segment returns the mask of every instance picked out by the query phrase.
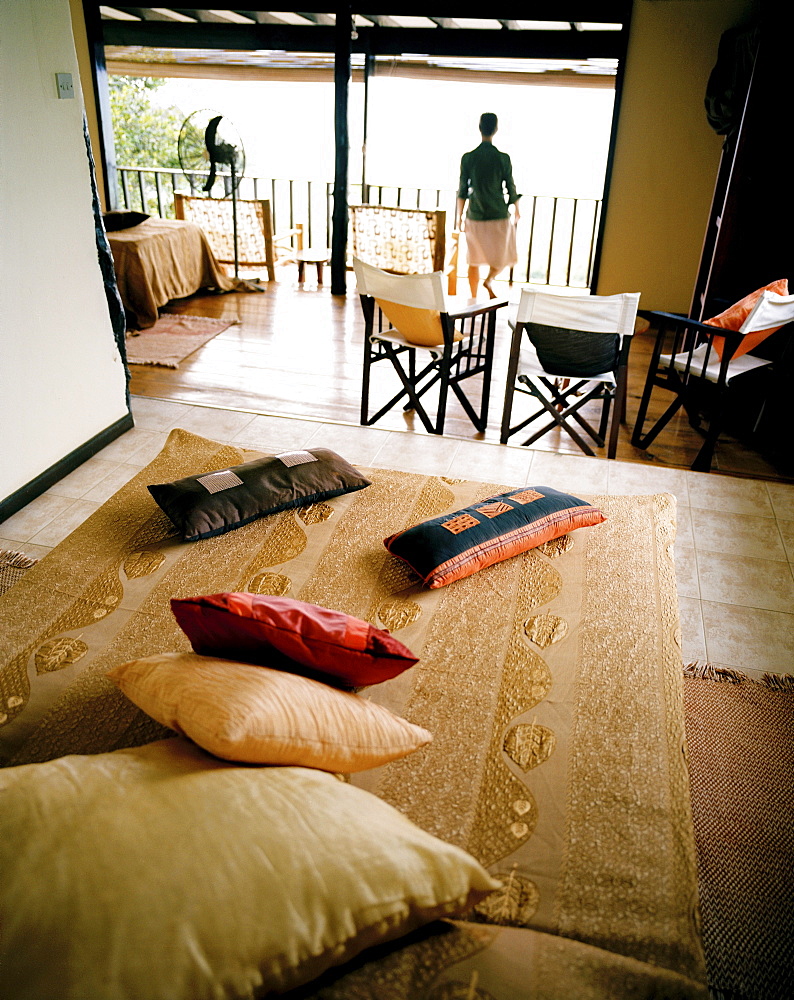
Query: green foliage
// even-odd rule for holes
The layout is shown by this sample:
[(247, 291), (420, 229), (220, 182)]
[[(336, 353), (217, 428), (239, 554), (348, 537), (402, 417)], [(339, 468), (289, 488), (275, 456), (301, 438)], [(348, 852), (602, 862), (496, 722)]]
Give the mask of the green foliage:
[(118, 166), (161, 167), (179, 168), (177, 145), (180, 129), (185, 116), (177, 107), (162, 108), (152, 103), (150, 94), (161, 87), (166, 82), (160, 79), (119, 76), (110, 76), (109, 83), (111, 111), (115, 142), (116, 162)]

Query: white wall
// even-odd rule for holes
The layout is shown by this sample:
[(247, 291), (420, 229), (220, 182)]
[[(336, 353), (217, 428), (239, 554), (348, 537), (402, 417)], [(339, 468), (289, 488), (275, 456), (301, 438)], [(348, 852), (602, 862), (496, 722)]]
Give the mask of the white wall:
[[(69, 0), (0, 0), (0, 501), (16, 491), (127, 413), (123, 367), (113, 335), (96, 252), (89, 169), (83, 134), (83, 104), (70, 17)], [(72, 73), (76, 98), (58, 100), (55, 73)]]

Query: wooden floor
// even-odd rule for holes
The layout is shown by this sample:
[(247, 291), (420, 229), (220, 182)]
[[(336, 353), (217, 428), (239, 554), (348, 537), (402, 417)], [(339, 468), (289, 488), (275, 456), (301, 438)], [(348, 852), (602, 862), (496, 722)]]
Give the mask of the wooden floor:
[[(318, 287), (315, 281), (299, 286), (294, 268), (279, 268), (277, 283), (264, 283), (265, 292), (237, 292), (219, 295), (201, 293), (168, 305), (164, 311), (235, 320), (234, 324), (184, 360), (177, 369), (131, 364), (131, 392), (136, 395), (263, 413), (321, 419), (327, 421), (358, 424), (361, 386), (363, 319), (351, 274), (346, 297), (331, 295), (329, 287)], [(636, 335), (632, 344), (626, 426), (621, 427), (617, 459), (689, 469), (702, 440), (679, 413), (647, 452), (634, 448), (629, 441), (652, 347), (650, 336)], [(499, 319), (489, 423), (486, 433), (478, 435), (455, 400), (449, 404), (445, 434), (466, 439), (498, 441), (509, 341), (505, 309)], [(712, 471), (779, 481), (794, 481), (794, 475), (747, 446), (726, 436), (720, 440)], [(386, 429), (425, 433), (419, 421), (398, 409), (387, 414), (376, 426)], [(532, 446), (542, 450), (581, 454), (575, 443), (556, 430)], [(667, 402), (661, 392), (651, 414), (660, 412)], [(504, 285), (504, 294), (517, 299), (518, 290)], [(510, 443), (520, 444), (519, 434)]]

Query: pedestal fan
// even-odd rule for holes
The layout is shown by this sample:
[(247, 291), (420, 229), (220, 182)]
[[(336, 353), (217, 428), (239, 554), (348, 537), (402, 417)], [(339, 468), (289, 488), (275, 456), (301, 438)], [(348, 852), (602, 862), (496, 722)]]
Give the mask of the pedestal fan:
[(232, 209), (235, 277), (239, 277), (238, 231), (237, 226), (237, 190), (245, 171), (245, 154), (242, 141), (235, 127), (228, 118), (211, 110), (206, 109), (192, 112), (182, 124), (178, 140), (178, 156), (181, 167), (193, 191), (195, 184), (195, 174), (204, 172), (209, 162), (209, 172), (202, 191), (212, 198), (212, 190), (219, 179), (223, 184), (223, 197), (231, 197)]

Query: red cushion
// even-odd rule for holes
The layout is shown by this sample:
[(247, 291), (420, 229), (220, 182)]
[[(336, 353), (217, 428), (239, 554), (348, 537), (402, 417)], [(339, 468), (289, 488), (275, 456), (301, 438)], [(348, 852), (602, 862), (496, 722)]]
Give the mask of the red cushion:
[[(718, 315), (705, 321), (707, 324), (738, 332), (764, 291), (770, 291), (784, 296), (789, 294), (787, 279), (780, 279), (749, 294)], [(750, 351), (781, 327), (777, 326), (768, 329), (754, 332), (744, 336), (741, 343), (731, 358), (736, 358)], [(723, 337), (714, 337), (714, 348), (721, 359), (725, 341)]]
[(410, 650), (386, 631), (345, 613), (288, 598), (248, 593), (221, 593), (171, 601), (172, 612), (197, 653), (264, 665), (297, 673), (325, 675), (323, 679), (334, 678), (354, 687), (375, 684), (397, 675), (418, 661)]

